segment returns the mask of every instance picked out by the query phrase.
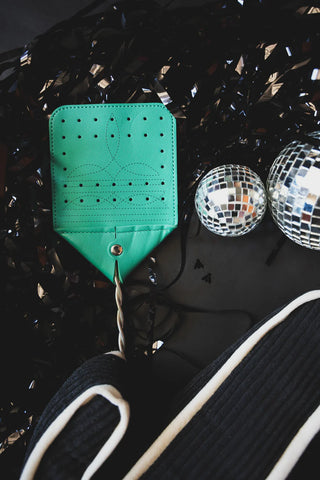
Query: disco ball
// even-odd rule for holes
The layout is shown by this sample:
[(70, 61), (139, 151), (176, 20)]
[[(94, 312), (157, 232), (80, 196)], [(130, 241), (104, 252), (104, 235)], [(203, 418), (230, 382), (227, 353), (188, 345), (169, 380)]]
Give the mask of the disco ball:
[(282, 150), (275, 160), (270, 170), (267, 182), (268, 197), (272, 215), (275, 222), (285, 235), (298, 244), (308, 248), (320, 250), (320, 146), (313, 144), (320, 140), (320, 132), (309, 133), (310, 143), (298, 140), (292, 141)]
[(261, 179), (252, 170), (245, 166), (235, 165), (225, 165), (214, 168), (199, 182), (195, 197), (195, 206), (200, 220), (205, 227), (212, 232), (219, 235), (232, 237), (244, 235), (256, 227), (263, 217), (267, 204), (265, 189)]

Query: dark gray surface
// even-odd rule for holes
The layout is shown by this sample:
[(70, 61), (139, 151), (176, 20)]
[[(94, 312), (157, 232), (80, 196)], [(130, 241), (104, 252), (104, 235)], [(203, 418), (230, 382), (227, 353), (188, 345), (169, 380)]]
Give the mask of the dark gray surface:
[(74, 14), (82, 8), (91, 3), (87, 0), (69, 0), (65, 1), (61, 0), (56, 0), (49, 2), (38, 0), (12, 0), (14, 1), (0, 3), (0, 51), (4, 51), (25, 45), (36, 36), (44, 32), (56, 23), (65, 19)]
[[(57, 23), (68, 18), (76, 13), (81, 9), (93, 3), (89, 0), (55, 0), (51, 2), (40, 0), (12, 0), (14, 1), (0, 3), (0, 52), (16, 48), (25, 45), (36, 36), (44, 32)], [(186, 7), (196, 5), (206, 4), (208, 0), (168, 0), (156, 0), (159, 5), (166, 5), (170, 3), (171, 8), (182, 6)], [(111, 0), (106, 0), (93, 11), (99, 12), (109, 5), (118, 2)]]
[[(257, 229), (248, 234), (238, 238), (228, 238), (215, 235), (202, 227), (197, 237), (196, 232), (198, 222), (194, 214), (187, 244), (187, 261), (183, 274), (177, 283), (170, 288), (170, 296), (177, 302), (194, 307), (212, 309), (237, 309), (249, 311), (257, 321), (272, 311), (298, 295), (312, 289), (320, 288), (319, 268), (320, 264), (320, 253), (300, 246), (287, 239), (270, 266), (265, 262), (282, 236), (282, 234), (269, 217), (265, 217)], [(165, 284), (170, 282), (178, 271), (180, 264), (180, 254), (179, 235), (177, 231), (155, 251), (158, 262), (161, 281)], [(204, 266), (201, 270), (193, 268), (198, 257)], [(202, 277), (211, 272), (211, 283), (207, 283)], [(134, 273), (142, 277), (145, 271), (143, 267)]]
[[(218, 237), (202, 227), (196, 236), (198, 221), (194, 213), (187, 243), (187, 261), (183, 274), (177, 283), (167, 292), (171, 299), (180, 304), (200, 310), (235, 310), (234, 312), (200, 313), (183, 313), (180, 319), (171, 317), (166, 324), (167, 328), (171, 325), (174, 331), (156, 355), (155, 367), (156, 373), (162, 380), (164, 375), (173, 388), (191, 378), (195, 370), (208, 364), (221, 353), (250, 327), (250, 315), (255, 323), (296, 297), (308, 291), (320, 288), (319, 268), (320, 264), (320, 253), (300, 246), (287, 239), (270, 265), (266, 261), (283, 235), (267, 214), (257, 229), (242, 237), (236, 238)], [(160, 280), (164, 285), (170, 282), (179, 270), (180, 262), (180, 251), (179, 232), (175, 231), (154, 253), (158, 262)], [(145, 278), (146, 266), (141, 265), (134, 273), (133, 277)], [(165, 331), (163, 324), (155, 333), (159, 340)], [(146, 320), (143, 316), (135, 321), (141, 329)], [(198, 269), (193, 268), (198, 258), (205, 267)], [(207, 283), (203, 278), (211, 272), (211, 283)]]

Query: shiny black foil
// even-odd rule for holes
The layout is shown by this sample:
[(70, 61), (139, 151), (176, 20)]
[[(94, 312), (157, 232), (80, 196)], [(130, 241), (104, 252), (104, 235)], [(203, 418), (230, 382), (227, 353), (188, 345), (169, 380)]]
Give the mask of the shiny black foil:
[[(200, 6), (184, 7), (170, 1), (164, 6), (152, 0), (117, 2), (104, 10), (103, 2), (97, 1), (71, 18), (58, 24), (23, 47), (0, 55), (0, 251), (1, 275), (0, 284), (1, 330), (0, 449), (3, 465), (8, 467), (13, 475), (18, 473), (32, 425), (52, 395), (71, 372), (85, 360), (101, 352), (116, 348), (117, 336), (113, 285), (52, 230), (50, 162), (48, 143), (48, 120), (54, 109), (63, 104), (126, 102), (163, 102), (177, 119), (178, 145), (179, 205), (183, 270), (187, 227), (193, 210), (193, 197), (197, 184), (205, 173), (216, 165), (230, 163), (248, 165), (265, 180), (271, 164), (282, 147), (292, 139), (319, 128), (320, 78), (320, 18), (316, 2), (247, 0), (212, 1)], [(175, 307), (165, 300), (170, 286), (161, 285), (154, 258), (150, 263), (138, 297), (128, 294), (126, 305), (127, 315), (144, 305), (147, 319), (145, 332), (137, 332), (129, 324), (130, 354), (152, 356), (153, 330), (158, 304), (169, 310)]]

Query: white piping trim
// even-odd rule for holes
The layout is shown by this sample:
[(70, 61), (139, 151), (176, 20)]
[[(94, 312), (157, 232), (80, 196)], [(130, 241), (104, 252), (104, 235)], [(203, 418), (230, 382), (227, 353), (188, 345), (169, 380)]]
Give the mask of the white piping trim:
[(112, 355), (122, 359), (126, 361), (126, 359), (124, 353), (119, 351), (109, 351), (111, 352), (106, 352), (105, 355)]
[(140, 478), (160, 456), (172, 441), (183, 429), (217, 390), (232, 372), (265, 335), (284, 320), (290, 314), (297, 308), (307, 302), (320, 298), (320, 290), (315, 290), (306, 293), (296, 298), (273, 317), (266, 322), (240, 345), (237, 349), (209, 381), (163, 431), (160, 435), (126, 475), (123, 480), (135, 480)]
[(128, 402), (124, 400), (120, 392), (114, 386), (105, 384), (106, 385), (97, 385), (88, 389), (80, 395), (64, 409), (60, 415), (52, 422), (36, 444), (31, 453), (25, 465), (19, 480), (32, 480), (46, 451), (61, 432), (78, 409), (88, 403), (91, 399), (97, 395), (101, 395), (109, 402), (118, 407), (120, 416), (120, 421), (111, 435), (92, 462), (87, 468), (82, 477), (82, 480), (89, 480), (114, 450), (121, 440), (128, 426), (130, 412)]
[(320, 406), (315, 410), (297, 433), (279, 459), (266, 479), (267, 480), (282, 480), (286, 478), (297, 462), (311, 441), (320, 429)]

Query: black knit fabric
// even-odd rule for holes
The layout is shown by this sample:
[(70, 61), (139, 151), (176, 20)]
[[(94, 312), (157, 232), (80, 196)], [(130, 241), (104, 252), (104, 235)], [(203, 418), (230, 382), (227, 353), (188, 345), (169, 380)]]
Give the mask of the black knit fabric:
[(114, 406), (101, 396), (97, 396), (86, 405), (80, 408), (68, 423), (61, 434), (57, 438), (48, 449), (38, 469), (35, 480), (76, 480), (80, 478), (88, 466), (108, 439), (114, 430), (120, 419), (118, 408)]
[[(292, 438), (319, 404), (320, 400), (320, 301), (314, 301), (306, 304), (294, 312), (281, 324), (268, 333), (232, 373), (205, 405), (176, 438), (142, 478), (149, 479), (186, 479), (248, 480), (259, 480), (266, 477)], [(226, 360), (224, 358), (215, 363), (215, 369)]]
[(204, 368), (192, 378), (192, 379), (174, 398), (168, 412), (167, 423), (169, 423), (192, 399), (205, 385), (230, 357), (234, 352), (248, 337), (265, 323), (272, 317), (282, 309), (280, 308), (270, 314), (265, 318), (256, 324), (232, 345), (228, 348), (216, 359)]
[[(38, 480), (42, 479), (69, 480), (80, 478), (84, 471), (113, 432), (120, 419), (118, 409), (101, 396), (97, 396), (77, 411), (57, 438), (48, 449), (40, 465), (35, 478)], [(69, 404), (90, 387), (106, 384), (114, 386), (126, 399), (126, 364), (121, 358), (109, 354), (96, 357), (89, 360), (76, 370), (67, 380), (51, 400), (45, 409), (36, 427), (28, 448), (27, 459), (37, 442), (50, 425)]]

